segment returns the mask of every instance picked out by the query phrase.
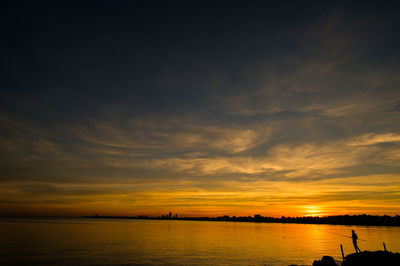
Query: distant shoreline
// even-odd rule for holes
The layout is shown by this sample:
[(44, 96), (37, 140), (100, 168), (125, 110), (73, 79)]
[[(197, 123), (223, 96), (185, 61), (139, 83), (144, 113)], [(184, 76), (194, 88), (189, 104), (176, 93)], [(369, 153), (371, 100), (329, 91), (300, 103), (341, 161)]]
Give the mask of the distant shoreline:
[(178, 220), (201, 221), (218, 221), (241, 222), (268, 223), (284, 223), (307, 224), (319, 224), (342, 225), (353, 225), (376, 226), (400, 226), (400, 215), (392, 216), (383, 215), (385, 216), (369, 215), (364, 214), (362, 215), (345, 215), (335, 216), (317, 217), (286, 217), (282, 216), (281, 218), (268, 217), (264, 217), (260, 215), (238, 217), (234, 216), (202, 217), (172, 217), (163, 215), (159, 217), (141, 216), (101, 216), (97, 215), (89, 216), (84, 216), (81, 218), (87, 218), (94, 219), (98, 218), (103, 219), (128, 219), (151, 220)]

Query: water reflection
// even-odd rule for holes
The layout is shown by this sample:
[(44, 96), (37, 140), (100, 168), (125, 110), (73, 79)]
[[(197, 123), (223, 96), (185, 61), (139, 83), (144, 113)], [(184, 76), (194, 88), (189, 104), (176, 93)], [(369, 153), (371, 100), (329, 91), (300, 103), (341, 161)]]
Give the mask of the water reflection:
[(79, 264), (176, 264), (210, 265), (221, 264), (229, 265), (268, 264), (276, 265), (305, 264), (311, 265), (313, 260), (329, 254), (340, 261), (341, 255), (339, 244), (343, 244), (345, 254), (354, 253), (350, 230), (356, 230), (359, 238), (367, 240), (359, 243), (361, 250), (383, 250), (382, 242), (385, 242), (389, 250), (400, 251), (400, 229), (395, 227), (380, 227), (325, 225), (279, 224), (192, 221), (113, 220), (62, 219), (64, 220), (0, 220), (0, 264), (62, 264), (66, 265)]

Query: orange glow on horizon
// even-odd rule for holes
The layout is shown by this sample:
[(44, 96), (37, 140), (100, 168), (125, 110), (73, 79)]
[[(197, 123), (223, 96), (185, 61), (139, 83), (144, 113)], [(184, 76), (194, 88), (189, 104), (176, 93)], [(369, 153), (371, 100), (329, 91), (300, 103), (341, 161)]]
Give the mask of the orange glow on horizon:
[[(59, 195), (45, 195), (37, 194), (33, 197), (25, 197), (23, 201), (21, 199), (12, 204), (0, 203), (0, 212), (4, 215), (55, 216), (84, 216), (96, 214), (106, 216), (136, 216), (140, 215), (157, 216), (171, 212), (182, 217), (213, 217), (226, 215), (233, 216), (252, 216), (256, 214), (272, 217), (322, 216), (352, 214), (398, 215), (400, 207), (398, 201), (382, 198), (360, 198), (368, 193), (372, 193), (376, 188), (373, 182), (385, 182), (389, 183), (380, 191), (387, 192), (389, 196), (399, 189), (397, 183), (391, 181), (398, 177), (386, 174), (378, 177), (357, 177), (344, 179), (333, 179), (316, 181), (299, 185), (294, 183), (286, 182), (260, 181), (245, 182), (223, 181), (207, 181), (206, 188), (203, 182), (187, 181), (165, 181), (140, 183), (141, 189), (137, 190), (136, 184), (90, 184), (93, 190), (105, 191), (101, 195), (94, 195), (81, 193), (74, 195), (64, 195), (61, 201)], [(84, 186), (72, 184), (56, 184), (59, 191), (71, 191), (88, 189)], [(1, 195), (11, 198), (19, 193), (15, 190), (0, 188)], [(119, 193), (110, 193), (104, 188), (119, 191)]]

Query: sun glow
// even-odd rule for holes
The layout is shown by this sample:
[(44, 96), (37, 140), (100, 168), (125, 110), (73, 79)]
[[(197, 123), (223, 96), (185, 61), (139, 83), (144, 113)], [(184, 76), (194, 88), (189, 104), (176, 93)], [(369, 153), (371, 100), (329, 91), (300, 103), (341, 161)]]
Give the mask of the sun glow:
[(303, 208), (304, 216), (308, 217), (317, 216), (324, 216), (325, 214), (321, 207), (313, 205), (311, 206), (304, 206)]

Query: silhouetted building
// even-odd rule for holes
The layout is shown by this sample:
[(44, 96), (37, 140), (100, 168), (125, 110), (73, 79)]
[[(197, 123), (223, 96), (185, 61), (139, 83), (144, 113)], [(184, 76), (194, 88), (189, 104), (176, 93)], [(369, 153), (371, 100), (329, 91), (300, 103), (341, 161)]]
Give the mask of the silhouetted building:
[(255, 222), (259, 222), (263, 221), (263, 219), (264, 217), (258, 214), (257, 214), (255, 215), (254, 216), (254, 220)]

